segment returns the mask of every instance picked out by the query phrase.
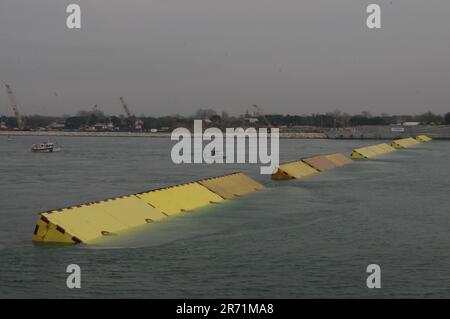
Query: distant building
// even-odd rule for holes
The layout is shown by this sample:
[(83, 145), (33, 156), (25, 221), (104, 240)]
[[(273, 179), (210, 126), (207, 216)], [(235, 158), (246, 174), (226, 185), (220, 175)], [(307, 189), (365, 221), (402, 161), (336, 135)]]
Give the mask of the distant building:
[(394, 126), (392, 127), (391, 128), (391, 132), (404, 132), (405, 130), (405, 128), (400, 126)]
[(114, 124), (111, 122), (110, 122), (105, 125), (105, 129), (109, 131), (112, 131), (116, 130)]
[(103, 123), (95, 123), (93, 127), (95, 131), (101, 131), (106, 130), (107, 126)]
[(54, 122), (47, 127), (50, 129), (56, 130), (63, 129), (65, 128), (65, 123), (63, 122)]
[(245, 122), (246, 121), (253, 124), (257, 123), (259, 121), (258, 118), (254, 118), (250, 117), (249, 118), (245, 118)]

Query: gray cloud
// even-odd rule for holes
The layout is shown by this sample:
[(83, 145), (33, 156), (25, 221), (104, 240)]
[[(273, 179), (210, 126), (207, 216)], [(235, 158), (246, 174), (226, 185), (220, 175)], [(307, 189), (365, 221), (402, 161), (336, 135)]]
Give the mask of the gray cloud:
[[(356, 1), (352, 0), (159, 0), (146, 1), (87, 0), (60, 1), (54, 0), (0, 0), (0, 82), (11, 82), (24, 114), (72, 114), (97, 104), (107, 113), (122, 113), (118, 97), (124, 96), (135, 113), (148, 115), (191, 114), (198, 108), (210, 107), (236, 114), (248, 109), (255, 103), (260, 104), (267, 112), (304, 113), (331, 111), (336, 108), (352, 113), (367, 110), (373, 113), (417, 113), (429, 110), (440, 113), (449, 111), (450, 85), (450, 23), (447, 19), (450, 2), (435, 0)], [(65, 8), (69, 2), (80, 3), (83, 15), (82, 28), (76, 32), (65, 28)], [(368, 30), (365, 26), (365, 7), (372, 1), (382, 6), (382, 30)], [(0, 99), (0, 114), (11, 114), (4, 92)]]

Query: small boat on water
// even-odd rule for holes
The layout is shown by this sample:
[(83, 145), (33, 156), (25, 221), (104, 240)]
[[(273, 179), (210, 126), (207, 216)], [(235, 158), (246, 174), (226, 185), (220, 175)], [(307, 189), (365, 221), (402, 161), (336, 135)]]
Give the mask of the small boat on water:
[(33, 144), (32, 147), (32, 152), (36, 152), (47, 153), (56, 152), (60, 151), (60, 147), (55, 146), (54, 143), (48, 142), (49, 141), (45, 141), (39, 144)]

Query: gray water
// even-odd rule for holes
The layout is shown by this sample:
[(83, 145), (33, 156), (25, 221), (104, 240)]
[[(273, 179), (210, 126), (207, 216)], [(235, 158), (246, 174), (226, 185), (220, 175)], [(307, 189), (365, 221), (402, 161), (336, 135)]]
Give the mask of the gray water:
[[(2, 137), (0, 144), (0, 298), (56, 297), (195, 298), (326, 298), (450, 297), (450, 166), (450, 143), (435, 141), (368, 160), (357, 161), (353, 164), (297, 181), (271, 181), (268, 176), (259, 175), (259, 165), (173, 165), (170, 159), (171, 142), (167, 139), (133, 138), (55, 138), (64, 151), (52, 154), (32, 154), (29, 150), (32, 143), (41, 139), (31, 137), (13, 137), (11, 142)], [(232, 172), (239, 169), (267, 186), (266, 190), (222, 204), (197, 210), (96, 242), (93, 246), (35, 245), (31, 241), (37, 214), (42, 211)], [(281, 140), (280, 149), (283, 161), (338, 151), (349, 155), (353, 147), (377, 143), (373, 141)], [(80, 265), (82, 272), (82, 289), (66, 288), (66, 266), (72, 263)], [(381, 265), (382, 289), (366, 288), (366, 266), (373, 263)]]

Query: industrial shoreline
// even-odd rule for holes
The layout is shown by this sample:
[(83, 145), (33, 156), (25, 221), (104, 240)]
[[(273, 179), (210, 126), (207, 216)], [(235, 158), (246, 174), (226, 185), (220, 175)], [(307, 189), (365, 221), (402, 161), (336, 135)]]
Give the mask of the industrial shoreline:
[[(0, 136), (39, 136), (50, 137), (54, 136), (77, 137), (130, 137), (153, 138), (171, 138), (171, 132), (88, 132), (66, 131), (0, 131)], [(325, 139), (329, 137), (326, 134), (322, 133), (297, 133), (287, 132), (285, 133), (280, 133), (280, 138), (291, 139)]]
[[(338, 132), (332, 131), (324, 133), (285, 132), (280, 132), (278, 136), (282, 139), (354, 139), (381, 140), (401, 138), (411, 136), (419, 135), (425, 133), (429, 134), (433, 139), (444, 140), (450, 140), (450, 127), (445, 130), (445, 131), (417, 130), (417, 132), (406, 132), (393, 134), (387, 131), (381, 133), (372, 134), (368, 132), (355, 133), (351, 134), (341, 134), (344, 132)], [(171, 138), (171, 132), (121, 132), (81, 131), (32, 131), (6, 130), (4, 131), (0, 131), (0, 136), (24, 136), (47, 137), (123, 137), (152, 138)]]

